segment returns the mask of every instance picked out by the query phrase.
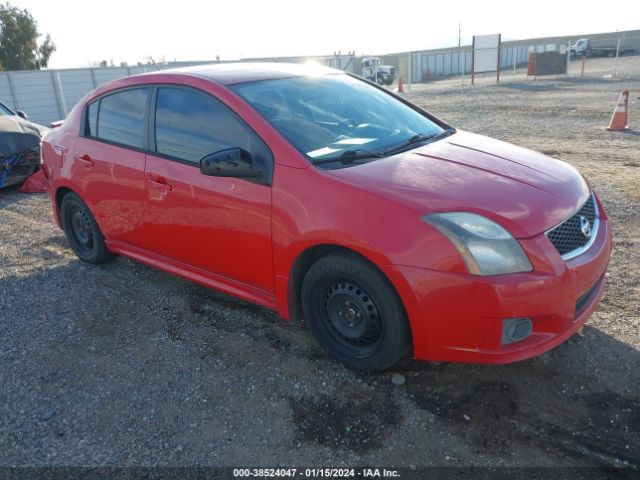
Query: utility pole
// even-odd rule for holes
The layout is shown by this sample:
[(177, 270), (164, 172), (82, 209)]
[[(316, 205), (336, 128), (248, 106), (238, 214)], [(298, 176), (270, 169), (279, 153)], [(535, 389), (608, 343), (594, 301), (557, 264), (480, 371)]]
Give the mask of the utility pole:
[[(461, 22), (459, 19), (458, 26), (458, 68), (460, 69), (461, 73), (461, 85), (464, 85), (464, 66), (461, 65), (461, 63), (460, 59), (462, 51), (461, 50)], [(466, 60), (465, 63), (466, 65)]]

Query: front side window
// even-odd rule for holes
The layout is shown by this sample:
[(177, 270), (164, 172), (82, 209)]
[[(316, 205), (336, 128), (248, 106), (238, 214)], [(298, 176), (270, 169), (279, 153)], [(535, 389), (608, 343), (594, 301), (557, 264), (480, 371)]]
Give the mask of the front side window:
[(416, 144), (426, 139), (435, 139), (445, 133), (445, 129), (424, 115), (388, 94), (364, 82), (344, 74), (316, 75), (253, 82), (234, 85), (232, 89), (242, 97), (268, 121), (296, 148), (314, 163), (327, 163), (336, 160), (348, 158), (349, 154), (370, 154), (370, 160), (379, 157), (399, 146)]
[(156, 151), (163, 155), (196, 164), (205, 156), (228, 148), (239, 147), (251, 152), (255, 151), (256, 136), (224, 105), (213, 97), (195, 90), (170, 87), (160, 87), (157, 96), (155, 120)]
[(98, 106), (97, 101), (91, 104), (88, 113), (88, 128), (91, 129), (92, 114), (97, 116), (97, 128), (94, 136), (107, 141), (123, 145), (143, 149), (145, 144), (144, 137), (148, 97), (151, 90), (147, 87), (126, 90), (104, 96), (99, 100), (99, 109), (94, 113), (92, 109)]

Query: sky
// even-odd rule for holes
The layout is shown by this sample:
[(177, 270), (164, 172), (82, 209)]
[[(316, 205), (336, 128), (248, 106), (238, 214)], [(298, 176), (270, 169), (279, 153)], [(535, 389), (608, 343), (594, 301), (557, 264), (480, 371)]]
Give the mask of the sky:
[(370, 0), (270, 1), (246, 0), (174, 0), (170, 1), (118, 0), (11, 0), (12, 5), (28, 9), (36, 19), (41, 33), (50, 33), (57, 48), (50, 61), (50, 68), (86, 67), (104, 60), (133, 65), (140, 61), (146, 63), (148, 58), (186, 61), (247, 58), (277, 56), (330, 55), (337, 51), (354, 51), (358, 54), (379, 54), (455, 46), (458, 42), (458, 26), (460, 21), (462, 44), (470, 44), (472, 35), (501, 33), (504, 40), (640, 29), (640, 0), (625, 0), (609, 4), (605, 2), (567, 2), (543, 0), (520, 2), (479, 1), (414, 0), (375, 2)]

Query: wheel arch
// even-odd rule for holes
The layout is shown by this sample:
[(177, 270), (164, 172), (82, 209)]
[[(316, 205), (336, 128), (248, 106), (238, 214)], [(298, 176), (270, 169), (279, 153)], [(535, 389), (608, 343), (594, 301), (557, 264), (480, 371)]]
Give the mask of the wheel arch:
[(56, 187), (54, 195), (54, 214), (59, 226), (62, 227), (61, 219), (60, 216), (62, 200), (68, 193), (72, 193), (78, 196), (86, 206), (89, 210), (101, 231), (102, 231), (102, 226), (98, 220), (92, 208), (86, 201), (79, 192), (72, 187), (66, 184), (63, 184)]
[(301, 295), (302, 283), (306, 274), (312, 265), (321, 258), (327, 255), (340, 252), (352, 255), (365, 262), (380, 272), (382, 276), (386, 279), (399, 297), (408, 316), (408, 311), (404, 297), (393, 280), (371, 257), (365, 253), (352, 248), (337, 244), (327, 243), (322, 243), (310, 246), (298, 253), (291, 265), (289, 272), (287, 290), (288, 316), (290, 320), (297, 321), (301, 321), (303, 317), (301, 301)]
[(78, 195), (73, 189), (64, 185), (57, 188), (55, 192), (55, 210), (56, 214), (59, 218), (62, 200), (65, 195), (70, 192), (74, 193)]

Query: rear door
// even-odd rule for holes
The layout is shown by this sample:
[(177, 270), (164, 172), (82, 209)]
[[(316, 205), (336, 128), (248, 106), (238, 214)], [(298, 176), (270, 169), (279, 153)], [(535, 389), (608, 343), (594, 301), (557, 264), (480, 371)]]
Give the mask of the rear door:
[(95, 100), (86, 107), (83, 131), (75, 145), (72, 177), (80, 189), (81, 196), (89, 206), (107, 240), (116, 240), (144, 248), (148, 248), (149, 231), (144, 170), (147, 144), (148, 112), (151, 91), (151, 87), (136, 87), (110, 93)]
[[(154, 242), (153, 250), (162, 255), (205, 271), (238, 281), (267, 292), (274, 292), (271, 234), (271, 177), (273, 169), (273, 158), (267, 146), (249, 126), (219, 100), (199, 90), (175, 86), (159, 86), (155, 92), (150, 123), (152, 150), (146, 161), (146, 185)], [(231, 147), (240, 147), (252, 154), (254, 164), (265, 172), (264, 181), (260, 182), (243, 179), (207, 176), (200, 173), (199, 162), (204, 156)]]

